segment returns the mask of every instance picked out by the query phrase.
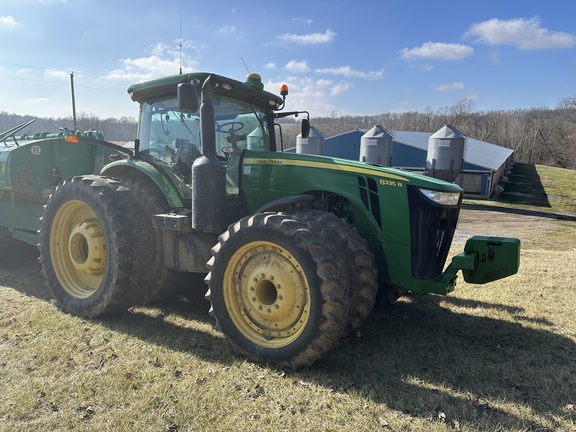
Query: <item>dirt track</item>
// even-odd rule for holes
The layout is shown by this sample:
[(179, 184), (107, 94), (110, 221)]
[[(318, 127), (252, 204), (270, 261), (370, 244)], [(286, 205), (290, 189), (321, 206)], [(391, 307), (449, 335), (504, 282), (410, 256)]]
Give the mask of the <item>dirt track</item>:
[[(517, 237), (524, 241), (528, 238), (535, 242), (543, 236), (552, 235), (559, 235), (569, 227), (572, 226), (572, 231), (576, 231), (576, 216), (563, 215), (543, 212), (537, 209), (529, 208), (524, 209), (508, 207), (497, 207), (479, 204), (465, 204), (461, 211), (457, 229), (454, 239), (454, 244), (464, 244), (466, 239), (473, 235), (497, 236), (506, 237)], [(576, 243), (572, 246), (576, 249)]]

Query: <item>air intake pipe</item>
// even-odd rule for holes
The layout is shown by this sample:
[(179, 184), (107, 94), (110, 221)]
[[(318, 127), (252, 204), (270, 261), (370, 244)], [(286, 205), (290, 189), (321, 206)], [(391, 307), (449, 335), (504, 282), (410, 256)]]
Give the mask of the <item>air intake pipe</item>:
[(191, 167), (192, 189), (192, 199), (191, 212), (192, 226), (194, 230), (211, 233), (220, 233), (225, 230), (224, 215), (226, 188), (226, 167), (218, 158), (216, 152), (216, 139), (215, 116), (213, 97), (213, 90), (218, 84), (214, 82), (214, 78), (211, 74), (204, 82), (202, 87), (200, 112), (201, 122), (200, 128), (202, 156), (196, 159)]

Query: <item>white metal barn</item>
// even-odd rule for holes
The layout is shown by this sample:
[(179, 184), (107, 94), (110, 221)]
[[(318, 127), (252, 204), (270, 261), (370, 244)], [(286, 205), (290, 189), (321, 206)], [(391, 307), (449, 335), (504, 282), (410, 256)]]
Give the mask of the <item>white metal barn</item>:
[[(466, 193), (486, 197), (491, 195), (502, 178), (508, 166), (512, 162), (513, 150), (486, 142), (466, 137), (465, 141), (462, 170), (455, 177), (454, 182), (460, 185)], [(391, 165), (396, 168), (433, 175), (427, 167), (427, 160), (430, 138), (444, 130), (442, 129), (435, 134), (425, 132), (389, 131), (393, 137)], [(323, 148), (323, 154), (327, 156), (358, 160), (360, 156), (360, 147), (362, 136), (368, 132), (367, 130), (357, 130), (325, 138)]]

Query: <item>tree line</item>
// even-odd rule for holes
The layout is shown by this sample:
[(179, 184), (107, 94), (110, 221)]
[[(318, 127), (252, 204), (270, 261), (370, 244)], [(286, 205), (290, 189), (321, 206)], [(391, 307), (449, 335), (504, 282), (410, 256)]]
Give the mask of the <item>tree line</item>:
[[(427, 132), (433, 133), (445, 125), (451, 125), (468, 137), (509, 148), (515, 151), (514, 160), (523, 163), (539, 164), (572, 169), (576, 169), (576, 94), (562, 99), (555, 108), (533, 108), (523, 109), (478, 111), (471, 99), (464, 99), (454, 105), (435, 110), (428, 108), (422, 111), (404, 112), (400, 113), (388, 112), (377, 115), (339, 115), (335, 112), (330, 116), (312, 118), (312, 124), (325, 138), (356, 129), (369, 129), (376, 125), (380, 125), (388, 130)], [(101, 118), (81, 114), (77, 119), (78, 128), (82, 130), (96, 129), (103, 132), (108, 141), (130, 141), (135, 138), (137, 127), (136, 121), (133, 117), (111, 118)], [(29, 134), (37, 132), (57, 132), (60, 127), (73, 128), (72, 117), (62, 118), (40, 118), (21, 132)], [(0, 112), (0, 132), (27, 121), (35, 117)], [(281, 130), (285, 148), (294, 146), (299, 129), (284, 118)]]
[[(133, 141), (136, 136), (137, 127), (137, 123), (136, 119), (132, 117), (110, 118), (101, 118), (84, 114), (79, 114), (76, 120), (77, 129), (85, 131), (93, 129), (101, 131), (108, 141), (113, 141), (124, 142)], [(68, 117), (46, 118), (0, 112), (0, 133), (4, 132), (13, 127), (24, 123), (33, 119), (36, 121), (16, 134), (17, 137), (23, 134), (29, 135), (41, 132), (57, 133), (61, 129), (66, 128), (70, 130), (74, 130), (74, 122), (72, 116)]]
[[(423, 111), (404, 112), (400, 113), (389, 112), (376, 115), (354, 116), (333, 114), (327, 117), (317, 117), (312, 120), (312, 124), (325, 138), (357, 129), (366, 130), (379, 125), (390, 131), (436, 132), (445, 125), (453, 126), (465, 136), (509, 148), (514, 150), (514, 161), (524, 163), (539, 164), (572, 169), (576, 169), (576, 94), (565, 98), (554, 108), (532, 108), (526, 109), (477, 111), (474, 102), (468, 99), (464, 99), (456, 104), (435, 110), (428, 108)], [(294, 143), (299, 132), (298, 128), (283, 127), (284, 147), (288, 147), (285, 143)]]

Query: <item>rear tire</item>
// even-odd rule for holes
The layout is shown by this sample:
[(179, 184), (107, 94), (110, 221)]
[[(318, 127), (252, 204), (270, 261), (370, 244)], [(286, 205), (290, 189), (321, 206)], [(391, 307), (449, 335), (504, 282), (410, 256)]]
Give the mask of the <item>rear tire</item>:
[(322, 235), (312, 229), (308, 223), (296, 220), (288, 214), (264, 213), (246, 217), (231, 226), (219, 238), (219, 242), (212, 250), (213, 256), (208, 265), (210, 272), (206, 278), (209, 288), (207, 296), (211, 303), (211, 314), (215, 317), (219, 327), (239, 353), (254, 361), (273, 364), (294, 369), (310, 365), (324, 356), (340, 339), (345, 328), (349, 305), (349, 297), (342, 279), (339, 263)]
[(66, 312), (89, 318), (128, 308), (138, 299), (137, 289), (144, 286), (146, 275), (144, 271), (149, 264), (141, 252), (149, 249), (137, 209), (130, 197), (128, 190), (115, 181), (94, 175), (74, 178), (65, 181), (57, 187), (44, 208), (39, 235), (40, 260), (45, 278), (59, 306)]
[(165, 298), (184, 290), (185, 285), (189, 285), (189, 274), (166, 267), (164, 259), (164, 247), (162, 230), (152, 226), (152, 215), (165, 213), (171, 210), (170, 205), (163, 194), (156, 185), (151, 182), (149, 178), (141, 176), (132, 176), (119, 179), (123, 186), (127, 187), (141, 210), (141, 218), (145, 226), (145, 235), (149, 236), (151, 259), (150, 266), (147, 270), (148, 276), (148, 290), (141, 293), (140, 303), (144, 303)]

